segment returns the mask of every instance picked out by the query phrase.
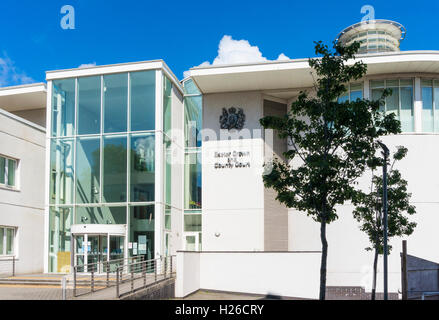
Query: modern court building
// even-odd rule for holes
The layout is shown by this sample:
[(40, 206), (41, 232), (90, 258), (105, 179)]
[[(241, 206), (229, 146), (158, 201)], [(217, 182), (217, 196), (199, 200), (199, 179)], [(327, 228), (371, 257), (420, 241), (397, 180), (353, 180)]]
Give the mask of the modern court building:
[[(43, 260), (45, 273), (69, 273), (73, 265), (138, 256), (150, 259), (178, 253), (176, 294), (182, 297), (199, 288), (239, 292), (266, 293), (310, 298), (317, 297), (321, 249), (318, 225), (304, 214), (285, 207), (275, 200), (275, 193), (262, 184), (263, 164), (288, 149), (288, 143), (260, 126), (259, 119), (267, 115), (283, 115), (302, 90), (313, 92), (313, 77), (307, 58), (282, 61), (197, 67), (190, 70), (190, 76), (180, 82), (162, 60), (47, 72), (47, 94), (45, 150), (45, 175)], [(433, 248), (437, 242), (439, 171), (435, 170), (439, 151), (439, 51), (399, 51), (400, 40), (404, 38), (405, 30), (400, 24), (385, 19), (369, 24), (356, 24), (342, 31), (336, 39), (344, 43), (360, 41), (361, 48), (357, 58), (368, 65), (365, 78), (348, 85), (349, 91), (339, 99), (378, 98), (386, 87), (394, 93), (386, 99), (383, 112), (395, 112), (402, 123), (402, 134), (382, 138), (390, 149), (402, 144), (409, 149), (408, 156), (399, 164), (418, 212), (414, 218), (418, 225), (413, 235), (408, 238), (410, 253), (428, 260), (439, 261), (439, 252)], [(347, 204), (337, 208), (340, 219), (329, 226), (328, 286), (362, 286), (370, 291), (373, 254), (365, 250), (369, 242), (352, 216), (353, 205)], [(389, 290), (396, 293), (401, 287), (400, 257), (401, 239), (395, 239), (389, 261)], [(370, 177), (366, 175), (360, 182), (368, 186)]]

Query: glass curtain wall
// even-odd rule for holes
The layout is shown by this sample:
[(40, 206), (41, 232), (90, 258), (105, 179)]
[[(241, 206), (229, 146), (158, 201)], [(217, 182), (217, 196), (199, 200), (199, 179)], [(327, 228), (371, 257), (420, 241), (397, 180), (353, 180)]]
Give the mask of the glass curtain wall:
[(421, 79), (422, 100), (423, 104), (422, 119), (422, 132), (439, 132), (439, 80), (433, 80)]
[(363, 83), (352, 83), (346, 86), (347, 91), (341, 96), (338, 99), (338, 103), (342, 103), (346, 101), (354, 101), (357, 99), (362, 99), (363, 97)]
[[(51, 147), (50, 153), (49, 272), (63, 272), (70, 267), (72, 236), (70, 232), (72, 224), (130, 224), (129, 220), (132, 215), (133, 223), (138, 219), (142, 223), (154, 207), (155, 195), (155, 151), (156, 70), (134, 72), (56, 80), (52, 82)], [(138, 252), (150, 252), (153, 258), (154, 210), (152, 210), (152, 217), (147, 226), (143, 225), (136, 230), (138, 236), (129, 231), (128, 237), (136, 240), (139, 245)]]
[[(198, 249), (201, 250), (201, 246), (202, 218), (201, 214), (202, 204), (202, 181), (201, 158), (201, 145), (202, 139), (201, 135), (202, 125), (202, 97), (201, 93), (196, 86), (194, 82), (190, 79), (184, 83), (184, 120), (185, 142), (184, 182), (184, 232), (195, 232), (199, 233), (198, 239), (199, 239)], [(191, 243), (185, 243), (186, 248), (197, 248)], [(193, 239), (193, 237), (185, 237), (185, 239)]]
[(377, 100), (381, 98), (384, 89), (391, 89), (392, 93), (385, 98), (385, 104), (382, 108), (382, 111), (388, 113), (392, 112), (396, 114), (397, 119), (399, 119), (401, 123), (401, 132), (414, 132), (414, 117), (413, 104), (414, 106), (413, 97), (413, 79), (392, 79), (390, 80), (374, 80), (370, 81), (371, 95), (371, 100)]

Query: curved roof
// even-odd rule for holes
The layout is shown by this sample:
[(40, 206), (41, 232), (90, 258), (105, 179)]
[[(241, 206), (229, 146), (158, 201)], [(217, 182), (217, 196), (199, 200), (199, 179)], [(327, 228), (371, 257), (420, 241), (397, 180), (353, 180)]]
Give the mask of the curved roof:
[(406, 35), (406, 31), (405, 27), (401, 24), (397, 22), (389, 20), (381, 19), (376, 19), (374, 20), (369, 20), (356, 23), (346, 28), (340, 32), (337, 36), (335, 41), (338, 42), (342, 36), (349, 32), (349, 31), (354, 30), (360, 27), (368, 27), (368, 26), (376, 28), (376, 25), (382, 25), (384, 29), (386, 25), (391, 28), (400, 32), (400, 38), (396, 40), (403, 41)]

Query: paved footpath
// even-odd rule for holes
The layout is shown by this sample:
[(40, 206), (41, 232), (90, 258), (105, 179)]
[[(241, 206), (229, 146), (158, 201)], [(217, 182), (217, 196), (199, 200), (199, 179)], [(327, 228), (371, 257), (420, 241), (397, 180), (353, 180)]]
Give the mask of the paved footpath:
[(0, 300), (62, 300), (62, 292), (60, 286), (21, 285), (0, 285)]

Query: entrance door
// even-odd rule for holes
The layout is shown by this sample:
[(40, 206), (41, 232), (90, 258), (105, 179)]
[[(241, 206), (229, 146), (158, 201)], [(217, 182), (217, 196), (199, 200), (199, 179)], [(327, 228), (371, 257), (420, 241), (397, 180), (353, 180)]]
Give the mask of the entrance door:
[(87, 235), (88, 250), (87, 253), (87, 262), (90, 268), (89, 272), (93, 268), (94, 271), (99, 273), (103, 271), (103, 262), (108, 260), (107, 253), (107, 249), (108, 245), (107, 240), (107, 235)]
[(201, 249), (201, 233), (197, 232), (186, 232), (185, 235), (185, 250), (190, 251), (200, 251)]
[[(104, 262), (113, 260), (122, 259), (124, 258), (124, 236), (103, 234), (74, 234), (74, 253), (75, 255), (73, 260), (78, 272), (91, 272), (92, 270), (97, 273), (107, 272), (104, 263)], [(122, 260), (118, 262), (122, 265)]]

